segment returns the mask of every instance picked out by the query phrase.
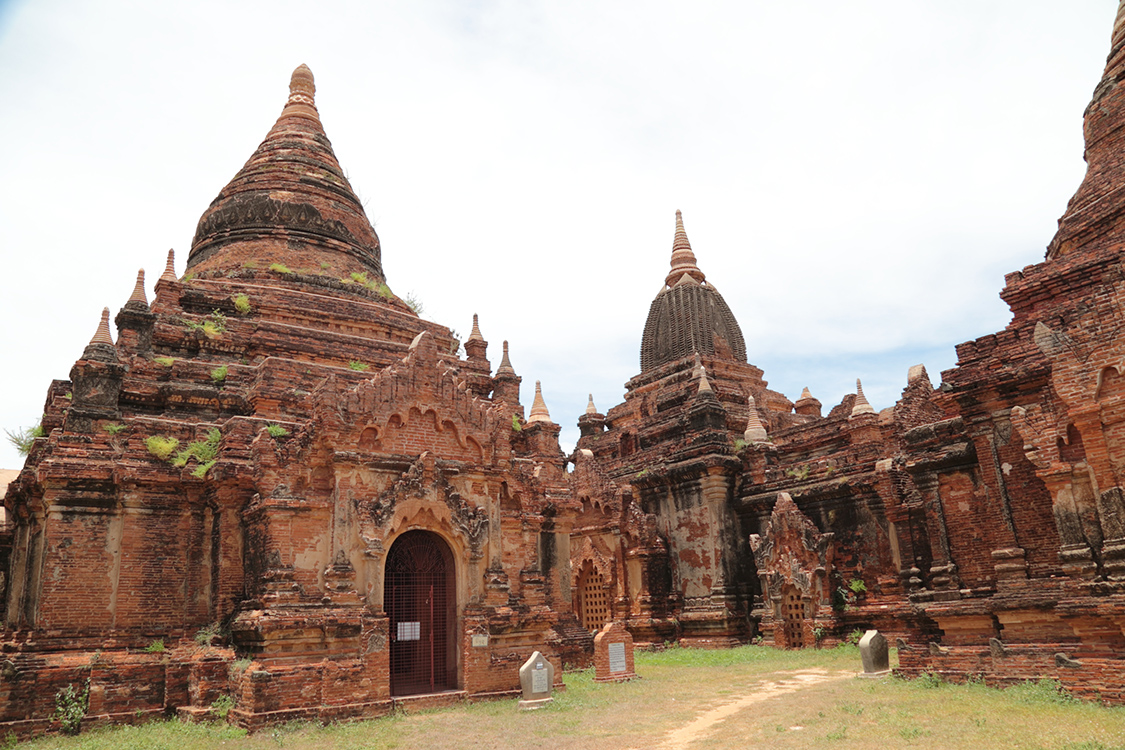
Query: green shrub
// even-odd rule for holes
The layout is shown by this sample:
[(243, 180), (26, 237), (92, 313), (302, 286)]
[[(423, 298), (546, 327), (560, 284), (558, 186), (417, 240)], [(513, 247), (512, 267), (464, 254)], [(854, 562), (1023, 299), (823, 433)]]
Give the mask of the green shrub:
[(366, 272), (352, 272), (350, 275), (350, 279), (352, 282), (360, 284), (366, 286), (368, 283), (368, 278)]
[(210, 370), (210, 377), (212, 381), (218, 384), (223, 383), (227, 377), (228, 373), (228, 365), (223, 365)]
[(31, 427), (19, 429), (15, 431), (4, 430), (8, 440), (22, 456), (28, 455), (35, 439), (48, 436), (41, 423)]
[(281, 263), (272, 263), (269, 267), (270, 271), (283, 274), (291, 274), (292, 272), (287, 266)]
[(175, 363), (175, 359), (171, 357), (157, 357), (152, 360), (156, 363), (166, 367), (170, 367)]
[(512, 430), (518, 432), (522, 431), (522, 426), (520, 420), (519, 415), (514, 413), (512, 416)]
[(234, 699), (229, 695), (221, 695), (213, 701), (209, 709), (209, 713), (216, 718), (220, 720), (225, 720), (230, 711), (234, 705)]
[(173, 466), (180, 467), (186, 466), (189, 460), (194, 459), (198, 464), (207, 465), (201, 474), (192, 473), (200, 479), (214, 463), (217, 458), (218, 447), (222, 436), (220, 430), (211, 427), (208, 431), (208, 439), (201, 441), (194, 441), (188, 444), (186, 448), (180, 451), (172, 461)]
[(179, 445), (179, 441), (175, 438), (162, 436), (151, 436), (145, 439), (145, 445), (148, 451), (153, 455), (162, 460), (168, 460)]
[(103, 426), (103, 430), (111, 435), (116, 435), (128, 428), (126, 425), (118, 423), (110, 423)]
[(244, 294), (235, 294), (232, 298), (236, 310), (239, 314), (246, 315), (252, 310), (248, 296)]
[(156, 639), (151, 642), (143, 649), (144, 653), (163, 653), (165, 650), (165, 644), (163, 638), (159, 639)]
[(274, 438), (283, 438), (289, 436), (290, 432), (282, 426), (274, 424), (269, 424), (266, 428), (269, 435)]
[(867, 588), (864, 581), (858, 578), (854, 578), (849, 581), (848, 587), (852, 592), (857, 594), (866, 592)]
[(733, 441), (733, 447), (735, 451), (740, 451), (745, 448), (748, 444), (746, 440), (740, 438)]
[(421, 316), (424, 311), (424, 305), (416, 295), (412, 292), (407, 294), (403, 301), (415, 314)]
[(195, 633), (194, 638), (195, 642), (201, 645), (209, 645), (215, 637), (219, 636), (221, 628), (219, 622), (213, 622), (202, 628)]
[(90, 680), (88, 678), (83, 688), (79, 689), (72, 684), (58, 690), (55, 695), (55, 710), (51, 718), (60, 723), (61, 733), (69, 735), (74, 735), (78, 734), (82, 720), (88, 711), (89, 699)]
[(210, 460), (197, 466), (191, 473), (193, 477), (200, 479), (204, 478), (209, 470), (214, 466), (217, 461), (215, 460)]
[(389, 299), (393, 297), (393, 293), (388, 286), (384, 283), (379, 283), (375, 289), (380, 296), (386, 299)]
[(369, 370), (369, 365), (365, 363), (353, 360), (348, 363), (349, 370), (357, 371), (361, 371), (361, 372)]

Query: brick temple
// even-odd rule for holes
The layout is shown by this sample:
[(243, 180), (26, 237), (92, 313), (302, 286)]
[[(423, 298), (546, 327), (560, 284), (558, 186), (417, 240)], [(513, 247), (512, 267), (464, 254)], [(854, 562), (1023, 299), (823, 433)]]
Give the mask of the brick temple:
[(171, 253), (149, 301), (143, 275), (110, 326), (109, 309), (68, 377), (49, 386), (42, 430), (4, 500), (9, 522), (0, 540), (5, 628), (0, 637), (0, 732), (49, 730), (57, 690), (88, 684), (90, 720), (128, 721), (154, 714), (206, 715), (217, 700), (232, 705), (228, 720), (250, 728), (287, 720), (378, 716), (403, 705), (518, 694), (520, 665), (537, 649), (558, 666), (590, 663), (595, 634), (609, 622), (623, 623), (638, 645), (733, 646), (756, 638), (785, 649), (834, 644), (858, 629), (877, 628), (898, 641), (901, 670), (1002, 683), (1049, 676), (1082, 696), (1125, 703), (1125, 228), (1125, 164), (1117, 157), (1125, 118), (1125, 1), (1116, 20), (1108, 64), (1085, 115), (1087, 173), (1041, 263), (1008, 275), (1001, 295), (1013, 313), (1005, 330), (957, 346), (958, 362), (935, 386), (922, 366), (909, 369), (900, 401), (878, 413), (857, 389), (828, 409), (806, 389), (795, 401), (769, 387), (762, 369), (750, 364), (739, 324), (676, 212), (669, 266), (637, 271), (665, 281), (640, 332), (639, 373), (627, 382), (624, 401), (602, 413), (592, 401), (578, 420), (581, 437), (568, 457), (538, 385), (527, 411), (506, 342), (495, 370), (478, 320), (463, 343), (394, 294), (382, 270), (380, 242), (333, 153), (316, 108), (312, 73), (298, 67), (281, 115), (260, 146), (202, 215), (182, 276)]

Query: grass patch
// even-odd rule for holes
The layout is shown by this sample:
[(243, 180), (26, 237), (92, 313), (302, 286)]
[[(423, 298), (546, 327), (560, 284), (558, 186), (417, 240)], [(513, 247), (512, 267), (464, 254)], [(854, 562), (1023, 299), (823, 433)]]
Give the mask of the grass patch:
[(171, 367), (175, 362), (175, 358), (170, 357), (161, 356), (163, 357), (156, 357), (152, 360), (156, 363), (161, 365), (165, 367)]
[(249, 298), (246, 294), (237, 294), (232, 297), (233, 303), (236, 310), (240, 315), (245, 315), (251, 312), (252, 308)]
[(285, 264), (279, 263), (272, 263), (269, 267), (270, 271), (283, 274), (292, 274), (292, 272)]
[(290, 432), (285, 428), (279, 425), (273, 424), (269, 424), (266, 429), (268, 434), (273, 438), (278, 439), (286, 437), (290, 435)]
[[(179, 451), (171, 462), (174, 467), (185, 467), (189, 461), (193, 459), (201, 466), (206, 465), (208, 470), (214, 464), (217, 458), (218, 447), (222, 436), (220, 430), (212, 427), (208, 431), (206, 440), (190, 442), (183, 450)], [(200, 478), (206, 473), (206, 469), (200, 474), (192, 474)]]
[(162, 653), (166, 650), (164, 640), (162, 639), (155, 639), (146, 646), (143, 650), (144, 653)]
[(145, 439), (145, 445), (150, 454), (162, 460), (168, 460), (173, 454), (179, 444), (178, 439), (172, 437), (160, 436), (151, 436)]
[(118, 423), (110, 423), (103, 425), (102, 429), (111, 436), (116, 435), (128, 428), (126, 425)]
[(348, 362), (348, 368), (354, 371), (358, 371), (363, 372), (369, 370), (369, 365), (365, 363), (358, 361), (353, 360)]
[(209, 339), (221, 338), (222, 334), (226, 331), (226, 324), (227, 320), (225, 314), (216, 308), (211, 314), (208, 319), (201, 321), (184, 320), (183, 323), (186, 329), (191, 332), (200, 331)]
[[(863, 680), (852, 677), (860, 668), (858, 648), (788, 651), (750, 646), (717, 652), (675, 647), (659, 653), (636, 653), (636, 670), (643, 679), (621, 684), (594, 683), (592, 669), (563, 675), (568, 690), (556, 693), (554, 702), (540, 711), (519, 712), (515, 699), (474, 703), (365, 721), (322, 726), (302, 721), (264, 729), (251, 736), (223, 724), (186, 724), (173, 720), (91, 731), (76, 738), (50, 737), (27, 744), (32, 749), (146, 748), (264, 750), (281, 746), (292, 749), (423, 747), (435, 750), (500, 747), (515, 750), (548, 747), (559, 750), (614, 750), (671, 745), (669, 735), (716, 709), (739, 701), (739, 708), (695, 731), (683, 748), (763, 747), (774, 748), (939, 748), (955, 750), (1020, 747), (1035, 750), (1108, 750), (1125, 745), (1125, 709), (1101, 707), (1090, 703), (1058, 701), (1056, 683), (1034, 683), (1001, 692), (979, 684), (927, 686), (918, 680)], [(760, 695), (770, 686), (797, 684), (796, 672), (833, 678), (804, 684), (786, 693)], [(246, 658), (230, 666), (236, 680), (252, 663)], [(215, 718), (232, 707), (222, 698), (211, 706)]]
[(228, 374), (228, 365), (222, 365), (215, 368), (210, 371), (210, 378), (214, 383), (219, 384), (223, 383), (226, 379)]

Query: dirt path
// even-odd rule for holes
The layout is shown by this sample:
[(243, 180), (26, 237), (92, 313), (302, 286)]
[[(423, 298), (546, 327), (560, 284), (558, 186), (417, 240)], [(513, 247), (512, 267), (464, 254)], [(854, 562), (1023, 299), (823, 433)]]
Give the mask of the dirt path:
[(670, 750), (682, 750), (706, 733), (713, 727), (744, 708), (780, 695), (795, 692), (813, 685), (852, 677), (854, 673), (846, 672), (831, 673), (823, 669), (806, 669), (793, 672), (790, 677), (776, 681), (766, 681), (754, 692), (732, 700), (704, 712), (687, 725), (669, 732), (660, 747)]

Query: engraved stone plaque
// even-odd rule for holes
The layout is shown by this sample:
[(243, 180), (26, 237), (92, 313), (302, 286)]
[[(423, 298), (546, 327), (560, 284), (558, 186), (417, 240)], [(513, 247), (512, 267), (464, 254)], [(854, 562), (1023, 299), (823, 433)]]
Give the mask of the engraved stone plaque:
[(627, 666), (625, 652), (625, 643), (612, 643), (608, 645), (609, 669), (611, 673), (623, 673), (627, 671)]
[(489, 634), (472, 634), (472, 647), (477, 648), (486, 648), (489, 644)]
[(548, 672), (543, 664), (537, 664), (532, 673), (532, 692), (537, 694), (548, 692), (550, 687)]

